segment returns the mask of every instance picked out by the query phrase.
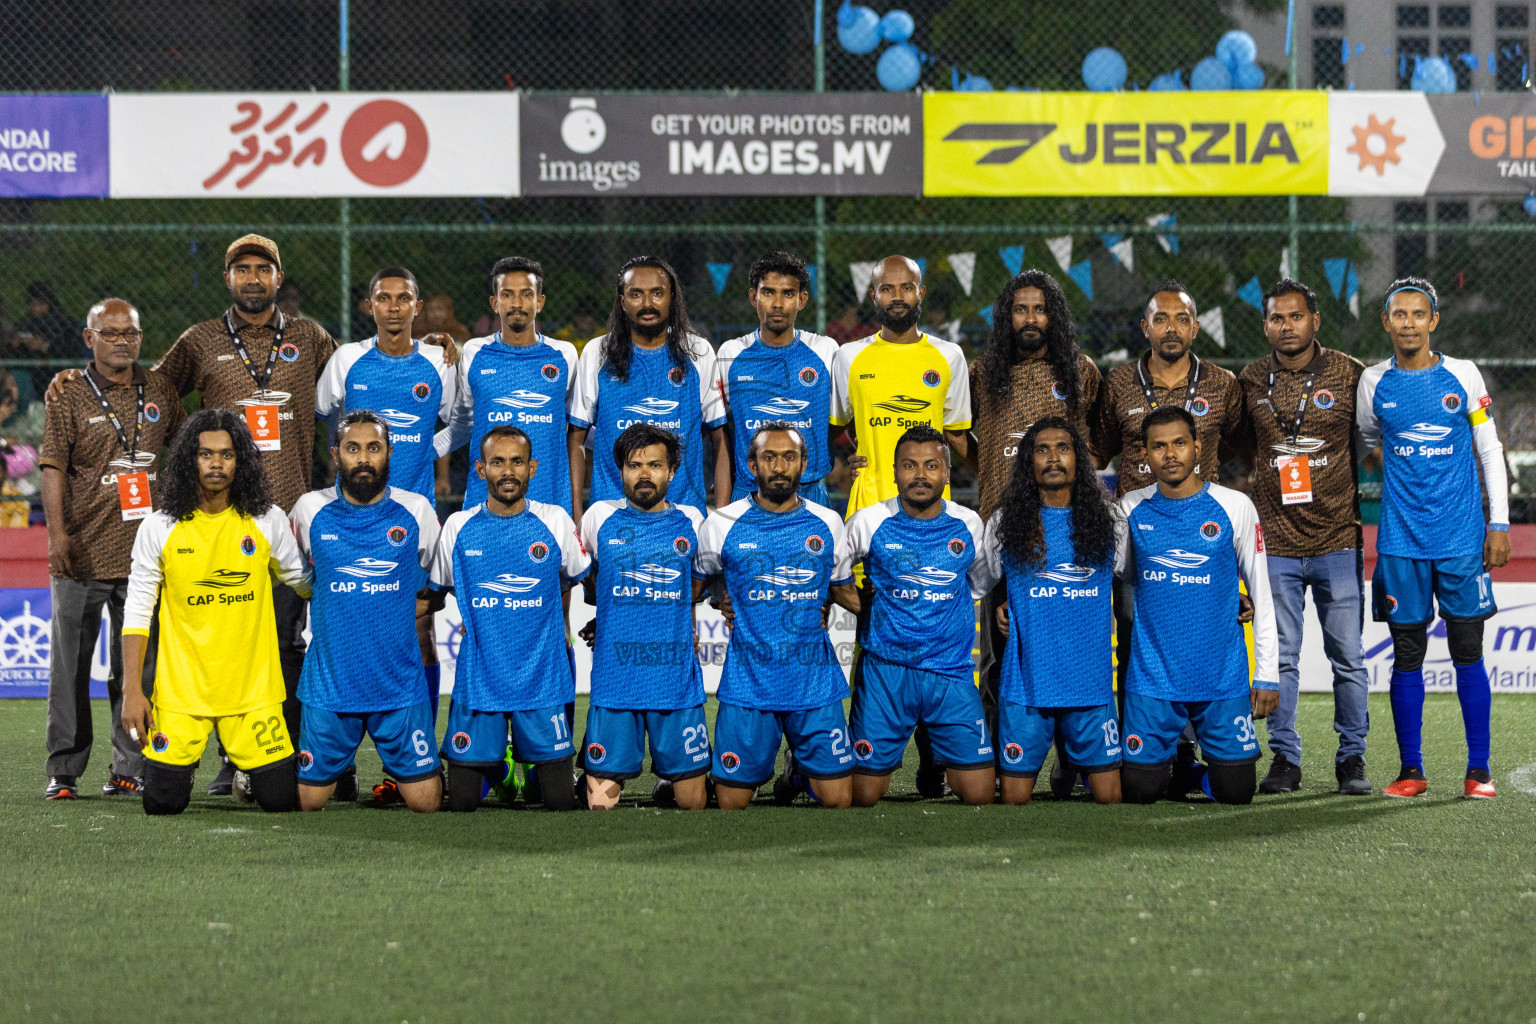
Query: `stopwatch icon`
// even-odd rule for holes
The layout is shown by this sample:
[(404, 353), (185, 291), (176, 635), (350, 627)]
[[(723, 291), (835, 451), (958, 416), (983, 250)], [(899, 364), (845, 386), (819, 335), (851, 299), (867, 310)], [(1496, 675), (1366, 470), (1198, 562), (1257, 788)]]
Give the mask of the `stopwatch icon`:
[(567, 148), (578, 154), (590, 154), (602, 146), (606, 138), (606, 123), (596, 109), (596, 100), (592, 98), (571, 98), (570, 110), (561, 123), (561, 137)]

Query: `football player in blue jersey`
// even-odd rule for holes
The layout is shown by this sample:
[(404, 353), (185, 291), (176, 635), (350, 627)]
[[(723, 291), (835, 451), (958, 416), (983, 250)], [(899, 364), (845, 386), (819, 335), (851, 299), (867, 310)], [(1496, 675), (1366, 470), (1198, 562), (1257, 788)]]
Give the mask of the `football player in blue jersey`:
[[(1194, 417), (1180, 406), (1166, 405), (1145, 416), (1140, 434), (1156, 484), (1126, 493), (1119, 506), (1126, 520), (1127, 542), (1116, 552), (1116, 572), (1133, 584), (1135, 605), (1123, 722), (1122, 794), (1128, 802), (1153, 803), (1168, 791), (1175, 748), (1186, 723), (1191, 723), (1207, 760), (1204, 787), (1220, 803), (1249, 804), (1257, 787), (1256, 761), (1261, 755), (1252, 719), (1265, 716), (1278, 704), (1278, 648), (1261, 528), (1253, 502), (1242, 493), (1204, 481), (1194, 470), (1200, 456)], [(1255, 670), (1251, 685), (1243, 629), (1232, 609), (1239, 596), (1239, 581), (1246, 585), (1253, 616)]]
[(438, 811), (442, 801), (440, 769), (424, 670), (413, 634), (419, 592), (424, 590), (440, 529), (430, 501), (416, 492), (390, 486), (390, 427), (377, 412), (361, 409), (346, 413), (339, 422), (331, 455), (338, 469), (338, 486), (304, 494), (289, 516), (301, 553), (313, 564), (316, 582), (311, 603), (311, 639), (298, 689), (303, 711), (298, 774), (300, 808), (311, 811), (322, 810), (350, 765), (365, 733), (373, 738), (377, 752), (408, 807), (421, 813)]
[(830, 426), (832, 384), (831, 365), (839, 344), (832, 338), (796, 328), (796, 319), (809, 299), (810, 273), (803, 258), (779, 250), (762, 255), (750, 267), (747, 297), (761, 319), (758, 331), (723, 342), (716, 357), (717, 383), (728, 413), (733, 485), (731, 500), (738, 500), (755, 492), (757, 484), (748, 466), (748, 444), (753, 433), (763, 422), (784, 421), (796, 426), (807, 440), (808, 456), (800, 493), (817, 504), (828, 505), (824, 478), (832, 467), (832, 439), (845, 431)]
[(705, 695), (694, 639), (692, 569), (703, 515), (699, 510), (667, 501), (668, 489), (680, 462), (681, 445), (675, 434), (645, 422), (628, 426), (617, 438), (612, 455), (622, 476), (625, 498), (597, 502), (587, 509), (579, 530), (595, 569), (584, 582), (597, 615), (581, 632), (593, 649), (590, 701), (583, 744), (587, 807), (606, 810), (617, 805), (625, 780), (639, 776), (649, 733), (653, 773), (671, 785), (669, 803), (685, 810), (704, 808), (710, 753), (704, 709)]
[(859, 689), (849, 722), (855, 760), (853, 803), (862, 807), (874, 806), (886, 791), (916, 726), (926, 724), (936, 766), (946, 770), (949, 788), (968, 805), (992, 804), (996, 791), (993, 747), (974, 673), (975, 604), (994, 584), (980, 549), (985, 527), (976, 512), (942, 498), (950, 476), (947, 443), (942, 433), (925, 424), (906, 429), (895, 445), (895, 497), (860, 510), (846, 523), (851, 565), (863, 563), (870, 606), (857, 667)]
[(848, 693), (847, 681), (826, 632), (826, 610), (833, 601), (856, 613), (858, 608), (843, 521), (834, 511), (805, 500), (798, 492), (807, 447), (797, 428), (775, 421), (757, 428), (748, 457), (759, 491), (710, 514), (699, 533), (694, 569), (694, 597), (701, 601), (713, 579), (722, 580), (734, 620), (721, 681), (711, 773), (720, 809), (743, 809), (773, 773), (781, 739), (787, 738), (798, 770), (815, 800), (828, 808), (845, 808), (851, 803), (854, 762), (842, 702)]
[(1007, 638), (1000, 665), (997, 748), (1004, 804), (1024, 804), (1030, 801), (1037, 776), (1053, 743), (1062, 745), (1074, 770), (1085, 772), (1093, 799), (1100, 804), (1121, 803), (1121, 746), (1113, 685), (1112, 639), (1114, 628), (1111, 584), (1117, 541), (1124, 542), (1123, 524), (1095, 471), (1091, 453), (1083, 437), (1062, 417), (1050, 416), (1031, 424), (1020, 441), (1017, 467), (987, 528), (983, 548), (991, 579), (1005, 579), (1007, 599), (997, 610), (997, 627)]
[(488, 485), (486, 502), (448, 517), (440, 537), (430, 577), (434, 591), (455, 593), (464, 625), (442, 755), (449, 767), (449, 810), (475, 811), (489, 773), (501, 781), (510, 723), (514, 760), (535, 765), (546, 809), (569, 810), (576, 806), (573, 767), (574, 748), (566, 706), (574, 699), (574, 675), (566, 644), (564, 593), (586, 576), (591, 564), (564, 509), (526, 498), (528, 485), (539, 468), (527, 433), (507, 423), (491, 428), (482, 440), (476, 470)]
[[(1427, 791), (1421, 743), (1427, 628), (1437, 606), (1444, 623), (1469, 750), (1463, 796), (1474, 799), (1494, 798), (1496, 791), (1489, 771), (1491, 690), (1483, 658), (1484, 621), (1496, 612), (1489, 570), (1505, 565), (1510, 557), (1507, 473), (1501, 444), (1488, 410), (1491, 400), (1480, 372), (1472, 362), (1445, 356), (1431, 349), (1431, 336), (1439, 324), (1438, 297), (1431, 282), (1411, 276), (1391, 283), (1380, 319), (1393, 344), (1393, 357), (1366, 369), (1357, 388), (1356, 419), (1366, 452), (1382, 445), (1384, 479), (1373, 588), (1374, 618), (1388, 622), (1395, 654), (1389, 693), (1402, 766), (1397, 780), (1383, 790), (1390, 797), (1416, 797)], [(1485, 521), (1479, 489), (1479, 468), (1489, 504)]]

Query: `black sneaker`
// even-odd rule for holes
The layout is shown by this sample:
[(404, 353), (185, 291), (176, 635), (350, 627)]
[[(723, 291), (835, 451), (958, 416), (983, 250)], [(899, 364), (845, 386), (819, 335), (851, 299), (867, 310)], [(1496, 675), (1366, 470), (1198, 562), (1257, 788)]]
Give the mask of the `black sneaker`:
[(674, 784), (670, 780), (658, 779), (653, 789), (651, 796), (654, 806), (658, 808), (673, 809), (677, 807)]
[(1290, 761), (1282, 755), (1276, 754), (1266, 775), (1259, 785), (1259, 792), (1267, 794), (1278, 794), (1296, 792), (1301, 788), (1302, 775), (1300, 766)]
[(945, 769), (936, 765), (920, 766), (916, 774), (915, 783), (918, 792), (924, 799), (942, 799), (951, 795), (952, 791), (947, 780), (947, 773)]
[(1176, 753), (1170, 776), (1168, 795), (1171, 799), (1178, 799), (1199, 789), (1205, 774), (1204, 766), (1200, 765), (1196, 756), (1196, 747), (1194, 743), (1181, 739), (1176, 746)]
[(53, 776), (45, 789), (45, 799), (50, 801), (59, 800), (75, 800), (78, 795), (76, 778), (71, 776)]
[(1351, 755), (1336, 763), (1336, 776), (1338, 783), (1337, 793), (1345, 795), (1370, 795), (1373, 791), (1372, 785), (1366, 777), (1364, 757), (1360, 755)]
[(223, 758), (219, 773), (209, 784), (206, 791), (209, 796), (231, 796), (236, 768), (229, 759)]
[(1049, 778), (1049, 784), (1052, 797), (1058, 800), (1066, 800), (1072, 796), (1077, 778), (1077, 774), (1063, 756), (1062, 752), (1058, 749), (1056, 758), (1051, 770)]
[(352, 765), (338, 778), (332, 800), (355, 802), (359, 801), (360, 791), (356, 767)]
[(772, 799), (774, 804), (780, 806), (790, 806), (804, 790), (799, 784), (795, 760), (792, 751), (786, 750), (784, 756), (784, 770), (774, 781), (772, 787)]
[(102, 787), (102, 796), (122, 795), (141, 796), (143, 792), (143, 778), (126, 776), (111, 772), (108, 780)]

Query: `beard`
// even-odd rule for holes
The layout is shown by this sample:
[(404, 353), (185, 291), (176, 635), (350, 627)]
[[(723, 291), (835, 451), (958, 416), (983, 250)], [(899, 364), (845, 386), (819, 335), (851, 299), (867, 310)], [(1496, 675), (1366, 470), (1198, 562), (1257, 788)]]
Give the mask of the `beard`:
[[(644, 324), (633, 318), (630, 321), (630, 329), (633, 334), (637, 334), (649, 340), (653, 339), (665, 333), (668, 328), (667, 319), (662, 317), (653, 324)], [(659, 311), (652, 308), (639, 310), (639, 314), (650, 313), (659, 314)]]
[(876, 319), (881, 326), (897, 334), (904, 333), (914, 327), (922, 316), (922, 304), (919, 300), (915, 305), (907, 306), (903, 303), (897, 302), (885, 307), (878, 308)]
[(372, 470), (372, 466), (358, 465), (342, 474), (341, 485), (344, 492), (357, 503), (367, 504), (380, 495), (388, 485), (389, 471), (387, 464), (379, 472), (362, 475)]
[(1032, 334), (1030, 328), (1025, 328), (1015, 332), (1015, 343), (1018, 351), (1022, 353), (1033, 353), (1047, 344), (1047, 337), (1045, 332), (1041, 331)]
[(239, 311), (246, 314), (259, 314), (264, 312), (274, 305), (275, 293), (264, 293), (260, 295), (246, 294), (242, 293), (235, 296), (235, 304)]
[(664, 500), (664, 491), (647, 481), (636, 488), (626, 496), (630, 504), (644, 511), (648, 511)]
[(783, 477), (775, 477), (768, 480), (761, 481), (759, 487), (761, 495), (769, 501), (778, 504), (782, 504), (790, 500), (797, 491), (798, 481)]

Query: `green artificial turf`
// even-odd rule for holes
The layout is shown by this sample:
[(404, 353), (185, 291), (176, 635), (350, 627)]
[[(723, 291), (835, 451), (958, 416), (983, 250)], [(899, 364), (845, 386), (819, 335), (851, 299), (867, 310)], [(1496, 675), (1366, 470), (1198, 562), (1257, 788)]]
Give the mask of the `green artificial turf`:
[[(1460, 801), (1464, 746), (1455, 698), (1430, 697), (1424, 721), (1431, 793), (1418, 801), (1333, 796), (1331, 702), (1304, 694), (1299, 719), (1306, 747), (1304, 792), (1230, 810), (1191, 802), (1101, 809), (1083, 801), (975, 809), (910, 797), (913, 756), (897, 777), (896, 798), (866, 812), (756, 806), (743, 813), (661, 811), (636, 804), (650, 793), (650, 777), (631, 783), (619, 811), (562, 815), (488, 805), (475, 815), (416, 816), (401, 808), (335, 807), (317, 815), (274, 815), (198, 795), (181, 818), (146, 819), (135, 800), (96, 797), (108, 763), (101, 743), (75, 804), (44, 803), (42, 702), (0, 702), (0, 1019), (79, 1021), (899, 1021), (1526, 1021), (1536, 1018), (1536, 778), (1536, 699), (1501, 695), (1494, 701), (1495, 802)], [(1396, 775), (1388, 703), (1374, 696), (1370, 775), (1378, 790)], [(358, 760), (366, 788), (380, 773), (368, 747)], [(206, 759), (196, 792), (212, 777)]]

